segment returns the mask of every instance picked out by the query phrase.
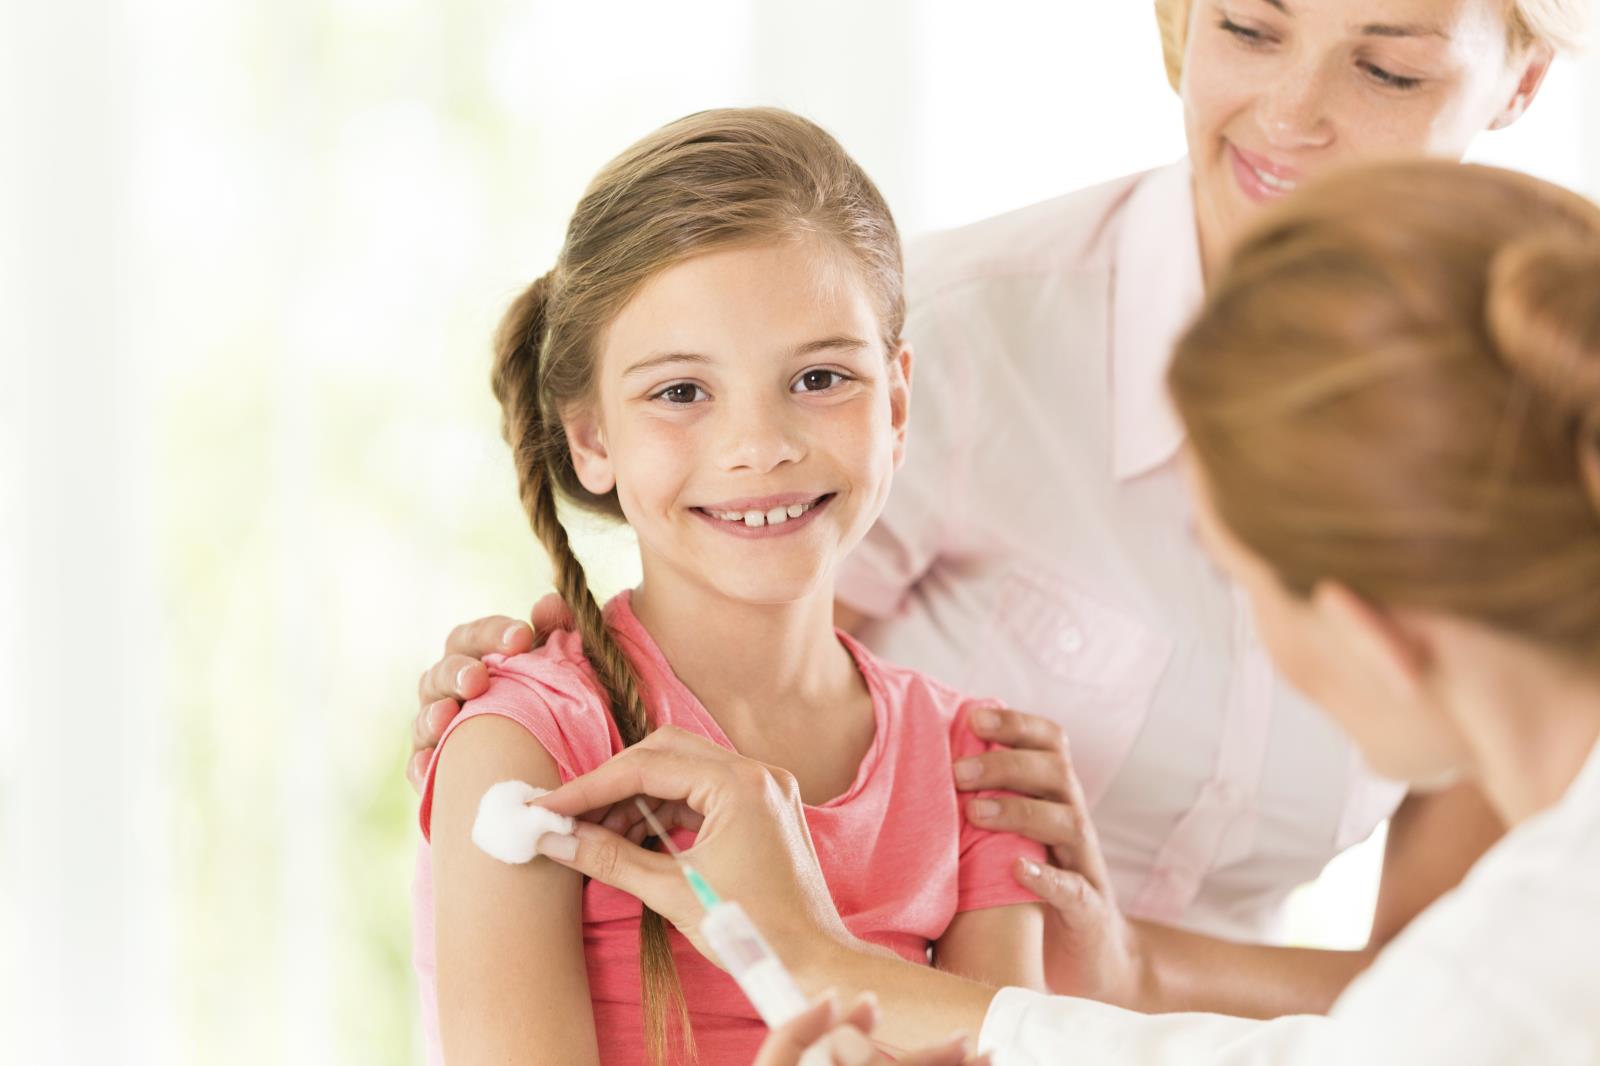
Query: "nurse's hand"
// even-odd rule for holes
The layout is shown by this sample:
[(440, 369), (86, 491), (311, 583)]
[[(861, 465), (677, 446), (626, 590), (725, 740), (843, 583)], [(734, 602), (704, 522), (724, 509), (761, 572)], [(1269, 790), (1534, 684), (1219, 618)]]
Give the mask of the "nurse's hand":
[(876, 1003), (866, 996), (856, 1002), (842, 1017), (836, 1000), (829, 995), (807, 1011), (771, 1033), (763, 1045), (753, 1066), (890, 1066), (892, 1061), (902, 1066), (987, 1066), (988, 1056), (968, 1060), (965, 1051), (965, 1038), (957, 1038), (942, 1046), (890, 1060), (877, 1050), (867, 1038), (877, 1023)]
[(488, 673), (481, 660), (490, 653), (517, 654), (540, 646), (553, 630), (571, 627), (571, 616), (563, 601), (553, 593), (538, 601), (531, 614), (531, 624), (504, 616), (491, 616), (458, 626), (449, 633), (442, 658), (424, 672), (419, 683), (419, 706), (411, 730), (412, 752), (405, 774), (415, 790), (420, 793), (423, 777), (441, 736), (464, 702), (482, 694), (488, 688)]
[(668, 830), (678, 825), (699, 831), (685, 857), (724, 899), (738, 901), (775, 950), (791, 968), (815, 961), (839, 949), (871, 951), (849, 934), (829, 894), (810, 838), (797, 783), (788, 772), (735, 754), (703, 738), (666, 726), (588, 773), (537, 799), (541, 806), (582, 819), (603, 818), (603, 824), (581, 819), (568, 843), (547, 837), (540, 849), (552, 859), (637, 898), (672, 923), (705, 957), (716, 960), (698, 932), (703, 910), (671, 856), (642, 848), (635, 841), (644, 834), (638, 818), (627, 817), (635, 796), (646, 797)]
[(1073, 769), (1068, 740), (1058, 723), (1010, 709), (974, 712), (970, 726), (980, 738), (1005, 746), (956, 763), (957, 787), (963, 791), (1002, 790), (1017, 795), (981, 797), (967, 802), (968, 819), (982, 828), (1018, 833), (1047, 846), (1052, 862), (1048, 867), (1019, 861), (1015, 877), (1049, 905), (1045, 944), (1046, 975), (1052, 991), (1137, 1008), (1153, 981), (1136, 925), (1125, 918), (1118, 906), (1083, 791)]

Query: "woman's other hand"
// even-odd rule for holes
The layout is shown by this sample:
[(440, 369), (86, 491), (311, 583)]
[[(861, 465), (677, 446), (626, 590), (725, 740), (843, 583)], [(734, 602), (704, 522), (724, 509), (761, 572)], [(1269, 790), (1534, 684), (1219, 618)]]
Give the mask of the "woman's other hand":
[(504, 616), (491, 616), (458, 626), (449, 634), (442, 658), (422, 674), (419, 684), (419, 709), (415, 716), (412, 731), (412, 753), (405, 772), (413, 788), (420, 793), (424, 775), (440, 737), (465, 701), (482, 694), (488, 686), (488, 672), (481, 660), (490, 653), (517, 654), (539, 646), (555, 629), (570, 628), (570, 614), (560, 598), (552, 594), (541, 599), (531, 612), (531, 624)]
[(1014, 872), (1018, 880), (1048, 903), (1045, 943), (1046, 976), (1053, 991), (1136, 1008), (1145, 997), (1151, 977), (1137, 924), (1128, 921), (1119, 909), (1083, 791), (1073, 768), (1066, 734), (1056, 722), (1020, 712), (999, 709), (973, 713), (970, 727), (981, 738), (1004, 747), (959, 761), (956, 766), (957, 785), (962, 791), (999, 790), (1016, 794), (970, 799), (966, 810), (972, 823), (987, 829), (1017, 833), (1048, 846), (1052, 865), (1042, 866), (1020, 859)]
[(878, 1022), (876, 1001), (870, 996), (862, 996), (841, 1016), (837, 1000), (831, 995), (825, 997), (808, 1010), (772, 1032), (764, 1043), (753, 1066), (889, 1066), (892, 1062), (902, 1066), (987, 1066), (987, 1055), (972, 1060), (966, 1057), (966, 1037), (958, 1037), (940, 1046), (890, 1059), (877, 1050), (868, 1038)]
[(787, 965), (797, 966), (839, 947), (859, 948), (837, 912), (818, 864), (796, 782), (788, 772), (738, 755), (707, 740), (672, 727), (663, 727), (582, 777), (576, 778), (535, 801), (549, 809), (581, 819), (572, 838), (545, 841), (543, 852), (575, 870), (638, 898), (677, 927), (707, 958), (716, 959), (698, 933), (704, 911), (672, 857), (637, 846), (641, 826), (612, 817), (632, 806), (634, 797), (645, 797), (665, 825), (697, 828), (697, 838), (685, 857), (722, 897), (739, 903)]

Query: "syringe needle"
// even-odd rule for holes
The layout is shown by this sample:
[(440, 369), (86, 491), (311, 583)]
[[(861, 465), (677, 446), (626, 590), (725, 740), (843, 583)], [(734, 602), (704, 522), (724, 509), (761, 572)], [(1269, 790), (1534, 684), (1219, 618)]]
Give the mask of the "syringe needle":
[(663, 844), (672, 856), (681, 863), (683, 862), (682, 854), (669, 837), (665, 829), (641, 796), (635, 796), (635, 803), (656, 836)]

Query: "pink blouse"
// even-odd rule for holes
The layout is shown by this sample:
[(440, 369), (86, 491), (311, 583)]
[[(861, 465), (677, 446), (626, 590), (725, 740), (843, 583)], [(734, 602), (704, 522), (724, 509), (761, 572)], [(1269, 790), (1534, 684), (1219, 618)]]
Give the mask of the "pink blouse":
[(872, 618), (860, 638), (877, 652), (964, 689), (997, 695), (1013, 707), (1055, 717), (1069, 735), (1121, 903), (1131, 912), (1223, 936), (1269, 939), (1286, 896), (1391, 814), (1404, 789), (1371, 775), (1349, 741), (1273, 672), (1241, 595), (1213, 565), (1194, 536), (1177, 458), (1184, 434), (1163, 389), (1169, 351), (1204, 294), (1187, 162), (1080, 192), (924, 240), (909, 253), (909, 338), (916, 356), (908, 455), (880, 521), (840, 570), (837, 595)]

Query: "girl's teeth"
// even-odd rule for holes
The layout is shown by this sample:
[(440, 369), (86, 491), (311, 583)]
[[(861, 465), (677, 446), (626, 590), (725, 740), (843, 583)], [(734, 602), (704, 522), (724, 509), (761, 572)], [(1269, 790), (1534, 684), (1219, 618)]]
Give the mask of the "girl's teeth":
[(814, 502), (775, 507), (766, 511), (753, 510), (741, 512), (737, 511), (708, 511), (712, 516), (723, 521), (742, 523), (751, 528), (760, 528), (767, 525), (780, 524), (804, 514), (814, 506)]

